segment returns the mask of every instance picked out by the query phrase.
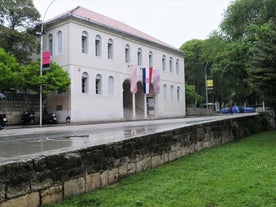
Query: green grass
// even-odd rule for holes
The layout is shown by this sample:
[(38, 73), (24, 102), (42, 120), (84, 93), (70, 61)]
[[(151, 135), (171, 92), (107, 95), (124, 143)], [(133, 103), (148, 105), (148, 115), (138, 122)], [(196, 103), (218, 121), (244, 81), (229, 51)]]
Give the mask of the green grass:
[(57, 207), (94, 207), (125, 207), (202, 207), (276, 207), (276, 131), (267, 131), (267, 132), (256, 134), (234, 143), (227, 144), (223, 146), (207, 149), (195, 154), (187, 156), (181, 159), (154, 169), (150, 169), (140, 174), (125, 178), (119, 183), (113, 186), (80, 196), (76, 197), (72, 197), (59, 204), (55, 205)]

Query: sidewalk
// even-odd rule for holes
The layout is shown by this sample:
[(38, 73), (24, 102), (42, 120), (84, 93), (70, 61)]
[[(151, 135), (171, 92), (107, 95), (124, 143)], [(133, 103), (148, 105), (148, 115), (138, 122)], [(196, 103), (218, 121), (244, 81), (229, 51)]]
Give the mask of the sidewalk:
[(32, 127), (17, 128), (15, 127), (8, 127), (4, 130), (0, 130), (0, 165), (4, 163), (17, 161), (23, 159), (27, 159), (45, 155), (53, 154), (67, 151), (71, 151), (97, 145), (106, 144), (122, 140), (145, 135), (196, 124), (240, 117), (243, 116), (257, 115), (252, 113), (250, 114), (244, 114), (203, 117), (187, 118), (171, 119), (149, 120), (138, 121), (120, 122), (96, 124), (78, 125), (57, 125), (38, 127), (40, 126)]

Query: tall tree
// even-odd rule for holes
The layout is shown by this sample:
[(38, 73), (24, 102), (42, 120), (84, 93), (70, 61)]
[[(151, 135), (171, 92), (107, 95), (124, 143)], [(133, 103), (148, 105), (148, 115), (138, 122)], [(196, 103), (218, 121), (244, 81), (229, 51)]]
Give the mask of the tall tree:
[(202, 52), (204, 44), (204, 40), (193, 39), (183, 44), (180, 49), (184, 52), (185, 58), (185, 74), (186, 84), (190, 85), (194, 85), (196, 93), (197, 93), (204, 97), (205, 86), (204, 81), (204, 67), (205, 61), (202, 56)]
[(254, 94), (258, 94), (260, 97), (255, 97), (256, 101), (264, 100), (275, 109), (275, 101), (276, 97), (275, 88), (275, 73), (276, 75), (275, 62), (276, 59), (275, 48), (276, 6), (276, 0), (235, 0), (228, 8), (225, 14), (224, 19), (221, 25), (221, 29), (227, 38), (233, 41), (241, 42), (242, 45), (246, 45), (248, 55), (243, 62), (246, 62), (244, 69), (249, 75), (250, 84), (253, 86)]
[(0, 47), (4, 48), (8, 52), (12, 53), (17, 59), (20, 63), (26, 63), (30, 60), (30, 56), (37, 48), (37, 42), (33, 31), (35, 27), (39, 22), (40, 15), (34, 6), (32, 0), (0, 0)]
[(273, 107), (276, 112), (276, 51), (276, 19), (272, 18), (268, 23), (266, 23), (259, 27), (256, 27), (254, 32), (255, 40), (255, 44), (252, 48), (252, 55), (250, 72), (251, 76), (251, 80), (258, 92), (258, 93), (262, 100), (265, 100), (269, 105)]

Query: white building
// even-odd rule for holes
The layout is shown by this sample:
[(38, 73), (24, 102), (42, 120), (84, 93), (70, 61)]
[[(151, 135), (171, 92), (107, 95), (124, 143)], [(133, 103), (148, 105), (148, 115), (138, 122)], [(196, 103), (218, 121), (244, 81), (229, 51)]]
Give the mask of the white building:
[[(185, 116), (184, 57), (183, 52), (142, 32), (135, 29), (123, 23), (86, 9), (81, 7), (77, 7), (71, 11), (63, 14), (45, 23), (44, 51), (51, 51), (51, 60), (61, 65), (64, 70), (68, 72), (71, 79), (71, 83), (69, 91), (64, 94), (53, 94), (48, 97), (46, 101), (47, 108), (57, 113), (59, 122), (64, 122), (67, 115), (70, 115), (72, 122), (81, 122), (134, 119), (155, 118), (181, 117)], [(151, 67), (160, 74), (160, 82), (156, 79), (152, 78), (150, 93), (145, 95), (143, 94), (142, 69)], [(130, 93), (131, 68), (138, 68), (137, 73), (137, 93)], [(154, 87), (160, 87), (159, 93), (154, 94)]]

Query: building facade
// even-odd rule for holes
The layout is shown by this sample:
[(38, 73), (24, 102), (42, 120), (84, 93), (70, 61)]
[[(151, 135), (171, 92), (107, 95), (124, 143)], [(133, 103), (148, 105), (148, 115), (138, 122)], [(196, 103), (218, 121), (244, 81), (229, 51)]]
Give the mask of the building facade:
[[(71, 83), (69, 91), (63, 94), (53, 93), (47, 97), (46, 106), (49, 110), (57, 112), (58, 122), (65, 122), (66, 117), (70, 116), (72, 122), (83, 122), (153, 118), (158, 118), (181, 117), (185, 116), (185, 93), (184, 70), (184, 57), (183, 52), (142, 32), (139, 31), (123, 23), (81, 7), (78, 7), (49, 21), (44, 24), (45, 32), (43, 39), (44, 51), (50, 51), (51, 55), (51, 60), (59, 64), (69, 75), (71, 79)], [(150, 81), (150, 90), (148, 94), (144, 94), (143, 89), (142, 68), (149, 68), (150, 66), (153, 70), (154, 77)], [(133, 84), (138, 87), (136, 92), (130, 90)]]

